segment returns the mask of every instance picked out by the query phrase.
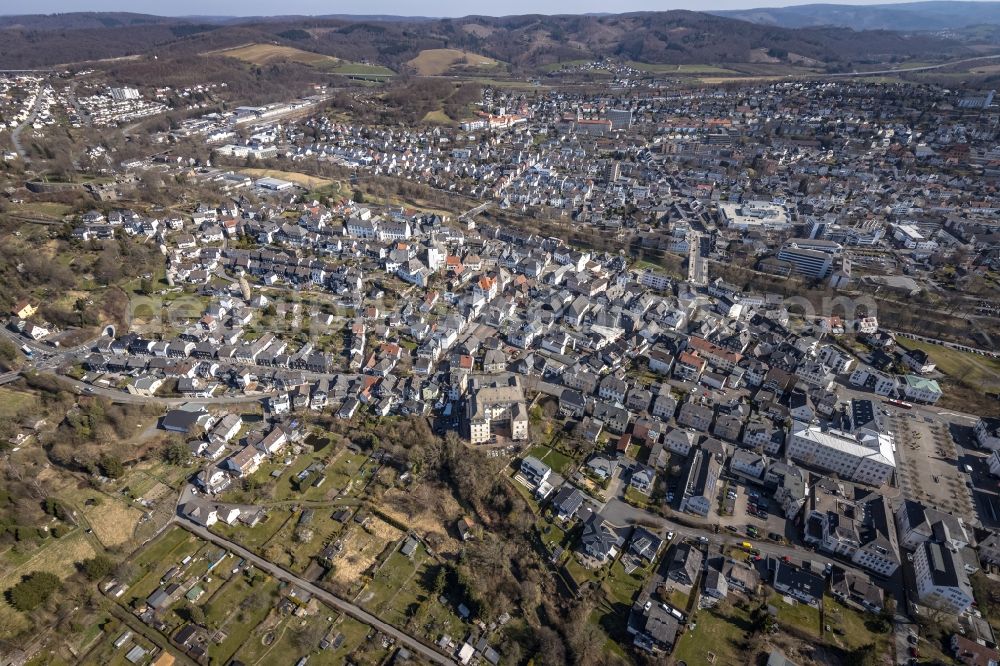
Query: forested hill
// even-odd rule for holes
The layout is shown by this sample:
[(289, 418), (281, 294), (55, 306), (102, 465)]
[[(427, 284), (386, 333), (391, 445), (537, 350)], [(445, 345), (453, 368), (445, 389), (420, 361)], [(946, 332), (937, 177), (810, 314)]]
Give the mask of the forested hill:
[(34, 67), (150, 53), (184, 56), (249, 43), (274, 43), (357, 61), (362, 60), (395, 68), (427, 49), (457, 47), (506, 62), (526, 72), (551, 63), (605, 57), (664, 64), (751, 62), (763, 49), (829, 64), (913, 57), (930, 58), (968, 54), (969, 47), (955, 40), (885, 31), (860, 32), (842, 28), (788, 29), (690, 11), (672, 11), (596, 16), (552, 16), (468, 17), (453, 19), (403, 19), (362, 21), (340, 18), (280, 18), (224, 22), (220, 19), (175, 19), (135, 14), (64, 14), (48, 16), (16, 16), (0, 18), (0, 68)]

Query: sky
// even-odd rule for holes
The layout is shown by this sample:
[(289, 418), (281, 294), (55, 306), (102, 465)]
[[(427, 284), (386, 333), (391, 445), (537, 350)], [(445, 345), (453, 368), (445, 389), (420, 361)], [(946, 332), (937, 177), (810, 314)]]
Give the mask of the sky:
[[(161, 0), (37, 0), (27, 3), (16, 0), (0, 0), (0, 14), (53, 13), (87, 11), (122, 11), (169, 16), (242, 16), (347, 14), (421, 16), (509, 15), (535, 13), (554, 14), (617, 13), (633, 11), (662, 11), (672, 9), (715, 10), (781, 6), (806, 3), (793, 0), (624, 0), (612, 3), (602, 0), (507, 0), (503, 2), (456, 0), (424, 0), (418, 3), (411, 0), (289, 0), (174, 0), (167, 2)], [(826, 0), (840, 4), (887, 4), (886, 0), (867, 2), (863, 0)]]

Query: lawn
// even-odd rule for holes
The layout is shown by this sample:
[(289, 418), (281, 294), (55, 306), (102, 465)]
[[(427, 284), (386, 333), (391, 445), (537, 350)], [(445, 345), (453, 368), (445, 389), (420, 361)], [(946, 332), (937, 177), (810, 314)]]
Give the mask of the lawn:
[(839, 646), (848, 649), (853, 649), (874, 643), (879, 649), (879, 653), (891, 651), (892, 633), (881, 634), (871, 631), (866, 624), (866, 614), (842, 605), (832, 597), (826, 596), (824, 600), (824, 612), (825, 623), (831, 628), (831, 632), (827, 632), (826, 638)]
[[(339, 453), (325, 471), (327, 475), (326, 487), (333, 488), (348, 494), (348, 485), (358, 478), (358, 473), (368, 458), (363, 455), (355, 453), (345, 449)], [(354, 490), (354, 486), (349, 490)]]
[(594, 579), (594, 573), (585, 567), (571, 554), (570, 554), (565, 564), (565, 569), (578, 585), (578, 587)]
[(679, 589), (673, 588), (668, 596), (668, 603), (678, 609), (686, 612), (688, 605), (690, 602), (690, 595)]
[(610, 602), (621, 604), (631, 607), (637, 593), (641, 590), (645, 578), (649, 572), (647, 568), (638, 568), (631, 574), (626, 573), (623, 565), (620, 560), (613, 563), (608, 577), (603, 584), (606, 593)]
[(570, 457), (557, 450), (545, 445), (539, 445), (532, 448), (528, 454), (537, 458), (558, 473), (562, 474), (574, 462)]
[[(134, 563), (142, 567), (150, 567), (168, 562), (173, 563), (175, 559), (179, 561), (186, 555), (195, 552), (197, 544), (195, 537), (181, 527), (172, 527), (165, 532), (157, 539), (142, 550), (140, 554), (134, 559)], [(175, 558), (175, 553), (180, 553), (182, 549), (184, 553)], [(122, 581), (128, 583), (132, 581)]]
[(821, 633), (819, 610), (808, 605), (796, 602), (789, 604), (785, 602), (783, 597), (776, 595), (772, 595), (767, 602), (777, 609), (777, 619), (779, 626), (794, 626), (805, 632), (819, 637)]
[[(749, 618), (745, 611), (732, 607), (728, 615), (719, 615), (712, 609), (699, 611), (693, 619), (694, 628), (684, 633), (678, 642), (673, 654), (676, 663), (683, 661), (690, 666), (716, 666), (730, 664), (745, 663), (745, 656), (739, 648), (745, 634), (751, 628)], [(715, 657), (711, 661), (710, 653)]]
[(417, 570), (419, 562), (425, 555), (420, 548), (414, 555), (414, 560), (409, 559), (401, 553), (397, 547), (390, 555), (374, 575), (372, 580), (360, 596), (360, 600), (368, 607), (379, 613), (384, 613), (386, 606), (393, 605), (394, 598), (401, 593)]
[(268, 513), (266, 519), (253, 527), (246, 527), (239, 523), (232, 526), (219, 522), (212, 526), (213, 531), (225, 537), (233, 539), (245, 547), (253, 551), (259, 551), (282, 527), (292, 514), (290, 509), (273, 508)]
[[(250, 637), (253, 630), (268, 614), (273, 593), (277, 590), (277, 582), (269, 577), (266, 582), (259, 582), (252, 587), (243, 575), (238, 575), (222, 590), (206, 604), (208, 611), (205, 617), (210, 625), (222, 628), (227, 634), (227, 639), (220, 644), (210, 644), (209, 653), (213, 663), (227, 663)], [(262, 602), (243, 609), (240, 604), (253, 592), (257, 592)]]
[(648, 506), (650, 501), (650, 496), (642, 493), (631, 486), (626, 488), (625, 494), (625, 498), (631, 503), (644, 508)]
[(952, 349), (931, 343), (901, 337), (898, 342), (901, 347), (924, 350), (937, 365), (937, 370), (978, 391), (1000, 391), (1000, 360)]

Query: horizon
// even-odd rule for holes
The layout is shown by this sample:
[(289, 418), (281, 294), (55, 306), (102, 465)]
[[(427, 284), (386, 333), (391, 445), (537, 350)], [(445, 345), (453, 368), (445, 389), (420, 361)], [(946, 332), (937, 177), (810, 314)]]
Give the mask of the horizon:
[[(288, 10), (277, 13), (265, 11), (274, 4), (256, 0), (212, 0), (213, 11), (206, 11), (205, 2), (196, 0), (177, 0), (169, 5), (174, 10), (165, 12), (163, 4), (157, 0), (95, 0), (82, 10), (77, 0), (40, 0), (32, 6), (36, 11), (7, 11), (0, 8), (0, 16), (15, 16), (90, 13), (129, 13), (175, 18), (230, 18), (298, 16), (311, 17), (336, 16), (387, 16), (403, 18), (459, 18), (467, 16), (484, 16), (497, 17), (528, 14), (555, 15), (615, 14), (680, 10), (703, 12), (758, 9), (774, 9), (812, 5), (874, 6), (900, 4), (919, 4), (909, 0), (882, 0), (871, 2), (864, 0), (849, 0), (838, 2), (799, 2), (739, 0), (717, 0), (709, 4), (681, 1), (666, 5), (656, 0), (633, 0), (617, 7), (618, 11), (608, 12), (606, 3), (595, 0), (557, 0), (546, 3), (545, 11), (539, 11), (537, 3), (530, 0), (516, 0), (505, 5), (504, 13), (471, 10), (470, 4), (453, 0), (440, 0), (424, 5), (429, 11), (412, 13), (413, 5), (403, 0), (388, 0), (378, 3), (356, 1), (342, 5), (338, 12), (321, 0), (291, 0), (282, 4)], [(944, 2), (978, 2), (987, 4), (996, 0), (940, 0)]]

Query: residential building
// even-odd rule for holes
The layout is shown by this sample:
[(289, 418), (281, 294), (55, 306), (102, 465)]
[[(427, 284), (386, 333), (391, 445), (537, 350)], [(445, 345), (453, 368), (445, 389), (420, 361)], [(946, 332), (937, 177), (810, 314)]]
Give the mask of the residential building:
[(700, 448), (693, 450), (688, 460), (686, 469), (683, 475), (684, 483), (679, 503), (679, 510), (688, 512), (705, 517), (711, 512), (716, 501), (717, 488), (721, 467), (715, 456)]

